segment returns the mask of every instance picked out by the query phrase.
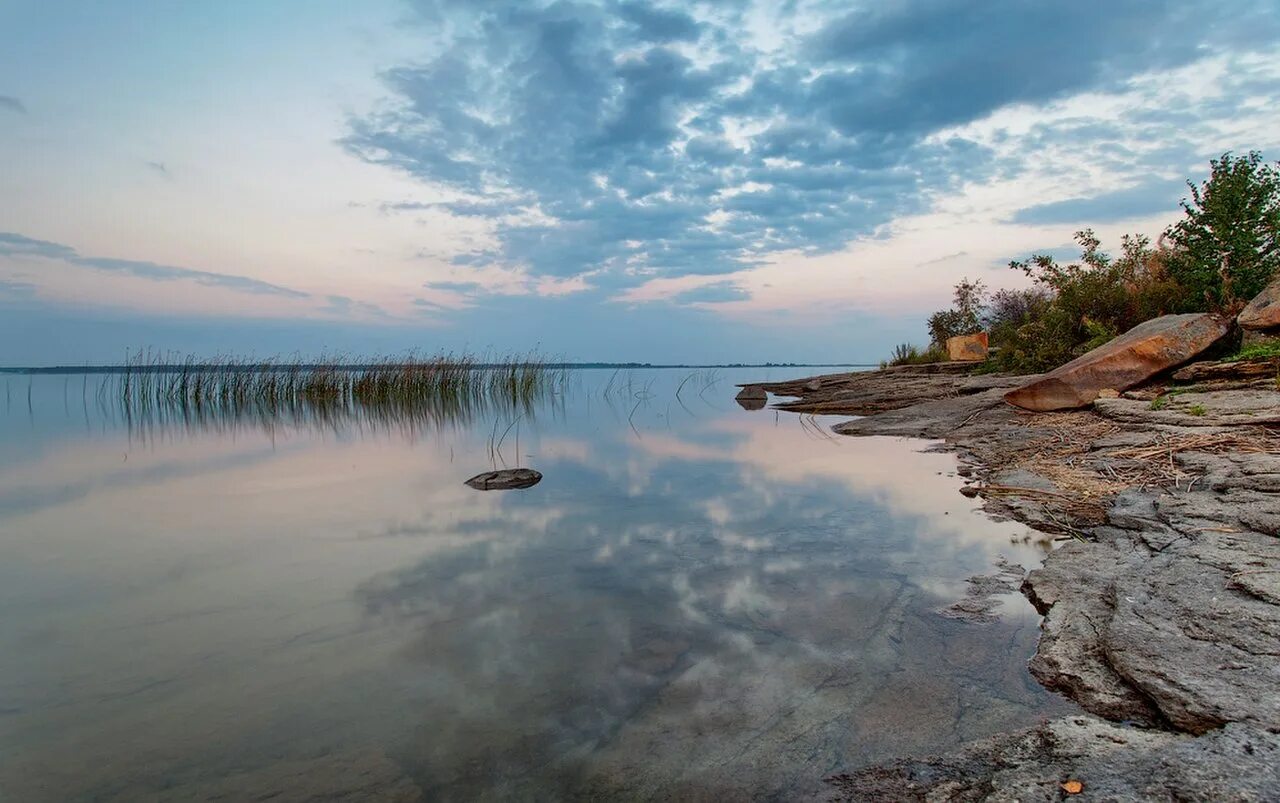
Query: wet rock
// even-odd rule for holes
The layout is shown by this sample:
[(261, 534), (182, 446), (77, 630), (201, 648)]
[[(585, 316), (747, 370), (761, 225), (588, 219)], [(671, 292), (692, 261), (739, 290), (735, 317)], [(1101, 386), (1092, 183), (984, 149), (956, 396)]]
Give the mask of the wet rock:
[(997, 571), (991, 574), (975, 576), (968, 579), (968, 588), (965, 597), (940, 610), (939, 613), (945, 617), (973, 623), (983, 623), (998, 620), (999, 597), (1016, 593), (1024, 578), (1025, 571), (1022, 566), (1012, 563), (1002, 558), (996, 563)]
[(949, 360), (964, 362), (978, 362), (985, 361), (988, 356), (988, 336), (986, 332), (980, 332), (975, 334), (963, 335), (949, 338), (946, 342), (946, 346)]
[(1235, 509), (1245, 514), (1280, 506), (1275, 495), (1254, 494), (1251, 505), (1217, 501), (1213, 491), (1148, 496), (1149, 506), (1137, 503), (1140, 494), (1130, 494), (1124, 508), (1111, 521), (1126, 526), (1097, 528), (1097, 543), (1071, 543), (1047, 557), (1043, 567), (1030, 573), (1025, 588), (1036, 607), (1046, 614), (1041, 642), (1031, 664), (1031, 673), (1048, 686), (1065, 692), (1089, 711), (1103, 716), (1159, 724), (1198, 734), (1234, 721), (1249, 721), (1280, 728), (1280, 702), (1273, 690), (1280, 687), (1280, 605), (1270, 591), (1280, 563), (1280, 540), (1228, 524)]
[[(991, 484), (1080, 494), (1064, 481), (1120, 481), (1115, 470), (1142, 469), (1115, 451), (1166, 444), (1191, 436), (1226, 434), (1253, 445), (1197, 450), (1193, 443), (1166, 457), (1177, 470), (1178, 487), (1152, 487), (1142, 474), (1110, 501), (1102, 496), (1103, 523), (1076, 524), (1087, 538), (1056, 549), (1025, 580), (1022, 590), (1045, 617), (1031, 671), (1038, 680), (1101, 717), (1160, 728), (1146, 732), (1085, 717), (990, 741), (941, 758), (899, 762), (832, 779), (839, 799), (968, 800), (1058, 800), (1064, 794), (1057, 784), (1074, 777), (1085, 783), (1083, 799), (1191, 799), (1266, 800), (1276, 798), (1276, 736), (1280, 728), (1280, 577), (1280, 459), (1262, 426), (1280, 412), (1274, 388), (1221, 389), (1171, 396), (1151, 411), (1155, 397), (1099, 399), (1091, 412), (1032, 414), (1002, 403), (999, 390), (962, 390), (969, 377), (905, 376), (916, 397), (891, 396), (883, 371), (843, 381), (839, 403), (847, 408), (892, 402), (893, 407), (841, 425), (835, 431), (861, 435), (910, 435), (940, 438), (972, 463), (981, 488)], [(1044, 500), (986, 497), (985, 508), (1044, 530), (1068, 513), (1060, 510), (1047, 522)], [(1055, 462), (1021, 464), (1021, 456), (1063, 444), (1080, 431), (1098, 433)]]
[(885, 435), (932, 438), (943, 437), (959, 429), (982, 412), (1005, 406), (1002, 399), (1007, 386), (954, 398), (941, 399), (915, 404), (898, 409), (885, 411), (870, 417), (857, 419), (834, 426), (834, 431), (844, 434)]
[(530, 487), (540, 482), (542, 478), (542, 474), (536, 470), (524, 468), (506, 469), (482, 473), (466, 480), (465, 484), (477, 490), (501, 490), (522, 489)]
[(902, 761), (827, 778), (832, 790), (829, 800), (856, 801), (1059, 801), (1067, 798), (1061, 785), (1072, 780), (1081, 784), (1083, 800), (1211, 800), (1260, 801), (1273, 799), (1280, 784), (1280, 736), (1258, 726), (1235, 724), (1199, 738), (1121, 726), (1088, 716), (1058, 718), (1035, 728), (980, 741), (945, 756)]
[(1102, 544), (1068, 543), (1051, 554), (1053, 566), (1032, 570), (1023, 588), (1032, 603), (1045, 618), (1037, 651), (1028, 664), (1029, 671), (1041, 684), (1074, 700), (1087, 710), (1109, 718), (1146, 724), (1157, 724), (1162, 720), (1157, 708), (1110, 664), (1100, 637), (1114, 614), (1115, 563), (1124, 560), (1124, 555)]
[(750, 410), (755, 410), (762, 409), (767, 404), (768, 398), (768, 394), (762, 386), (758, 385), (748, 385), (742, 387), (742, 390), (736, 395), (735, 399), (742, 408)]
[(1237, 317), (1238, 325), (1247, 330), (1265, 330), (1280, 327), (1280, 279), (1269, 284), (1260, 294), (1250, 301)]
[(1078, 408), (1093, 403), (1102, 389), (1126, 390), (1165, 370), (1181, 365), (1211, 347), (1230, 332), (1230, 324), (1223, 317), (1208, 314), (1166, 315), (1143, 323), (1121, 336), (1026, 385), (1009, 392), (1003, 397), (1010, 403), (1027, 410), (1046, 411)]

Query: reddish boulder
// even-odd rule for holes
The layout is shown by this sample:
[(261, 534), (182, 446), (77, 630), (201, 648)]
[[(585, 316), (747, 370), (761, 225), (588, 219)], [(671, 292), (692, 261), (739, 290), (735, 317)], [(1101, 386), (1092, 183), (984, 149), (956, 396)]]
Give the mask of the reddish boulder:
[(986, 332), (980, 332), (974, 334), (952, 337), (947, 340), (946, 344), (949, 361), (969, 361), (974, 362), (987, 360), (988, 354), (988, 336)]
[(1237, 319), (1241, 327), (1248, 330), (1266, 330), (1280, 327), (1280, 279), (1272, 282), (1241, 311)]
[(1038, 380), (1005, 394), (1005, 401), (1028, 410), (1045, 411), (1083, 407), (1093, 402), (1103, 389), (1126, 390), (1163, 371), (1186, 362), (1215, 344), (1231, 330), (1230, 320), (1211, 314), (1185, 314), (1163, 316), (1143, 323), (1104, 345), (1046, 374)]

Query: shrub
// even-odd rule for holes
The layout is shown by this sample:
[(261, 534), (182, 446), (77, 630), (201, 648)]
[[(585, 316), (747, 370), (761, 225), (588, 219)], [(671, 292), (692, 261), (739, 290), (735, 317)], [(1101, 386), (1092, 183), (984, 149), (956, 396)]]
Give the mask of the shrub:
[(1010, 267), (1034, 279), (1033, 288), (1019, 291), (1001, 291), (994, 296), (987, 318), (992, 346), (998, 349), (998, 362), (1004, 370), (1030, 371), (1051, 369), (1107, 341), (1147, 319), (1163, 314), (1176, 304), (1180, 290), (1168, 273), (1169, 248), (1152, 248), (1149, 239), (1141, 236), (1124, 236), (1121, 255), (1115, 260), (1101, 250), (1101, 243), (1092, 230), (1087, 229), (1074, 235), (1082, 250), (1079, 262), (1062, 265), (1048, 255), (1036, 255), (1025, 261), (1011, 261)]
[(914, 345), (904, 343), (895, 347), (889, 360), (880, 362), (882, 368), (889, 366), (926, 364), (946, 361), (948, 357), (946, 351), (935, 344), (923, 350)]

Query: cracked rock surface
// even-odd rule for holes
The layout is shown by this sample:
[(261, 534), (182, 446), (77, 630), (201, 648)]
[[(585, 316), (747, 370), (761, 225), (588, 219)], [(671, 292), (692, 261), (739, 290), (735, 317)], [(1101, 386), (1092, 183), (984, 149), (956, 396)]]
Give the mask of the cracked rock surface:
[[(1027, 378), (897, 371), (824, 377), (815, 391), (805, 391), (806, 380), (766, 388), (801, 398), (780, 408), (866, 416), (835, 427), (849, 435), (895, 435), (945, 439), (967, 465), (964, 470), (990, 513), (1075, 538), (1053, 552), (1025, 580), (1021, 589), (1044, 616), (1041, 640), (1029, 668), (1038, 681), (1077, 702), (1090, 715), (1054, 720), (1038, 728), (981, 742), (949, 756), (906, 760), (832, 777), (832, 795), (841, 800), (1060, 800), (1066, 795), (1058, 785), (1071, 777), (1083, 782), (1087, 799), (1280, 800), (1280, 537), (1280, 454), (1247, 448), (1251, 437), (1270, 437), (1265, 426), (1280, 421), (1280, 393), (1273, 388), (1206, 389), (1173, 395), (1163, 409), (1142, 398), (1099, 399), (1094, 412), (1075, 412), (1069, 420), (1017, 411), (1002, 402), (1002, 390)], [(1167, 482), (1132, 481), (1134, 449), (1161, 451), (1168, 444)], [(1196, 450), (1201, 437), (1235, 432), (1237, 444)], [(982, 607), (968, 598), (953, 606), (958, 613)], [(1073, 440), (1073, 449), (1054, 452), (1054, 438)], [(1049, 457), (1028, 461), (1030, 452)]]

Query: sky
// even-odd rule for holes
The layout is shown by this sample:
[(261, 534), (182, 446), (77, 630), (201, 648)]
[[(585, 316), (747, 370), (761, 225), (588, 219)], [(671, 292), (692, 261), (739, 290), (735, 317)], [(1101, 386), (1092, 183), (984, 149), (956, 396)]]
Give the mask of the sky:
[(493, 354), (531, 351), (571, 361), (712, 362), (875, 362), (901, 342), (924, 343), (926, 315), (948, 305), (954, 282), (970, 276), (998, 289), (1026, 282), (1006, 264), (1036, 252), (1070, 256), (1073, 232), (1090, 225), (1114, 251), (1123, 233), (1157, 235), (1178, 216), (1187, 178), (1204, 179), (1209, 159), (1226, 151), (1280, 153), (1280, 7), (1271, 1), (1127, 0), (1028, 3), (1021, 0), (903, 0), (893, 3), (805, 0), (642, 2), (635, 0), (292, 0), (211, 2), (0, 0), (0, 365), (103, 364), (141, 347), (194, 355), (387, 354), (463, 349)]

